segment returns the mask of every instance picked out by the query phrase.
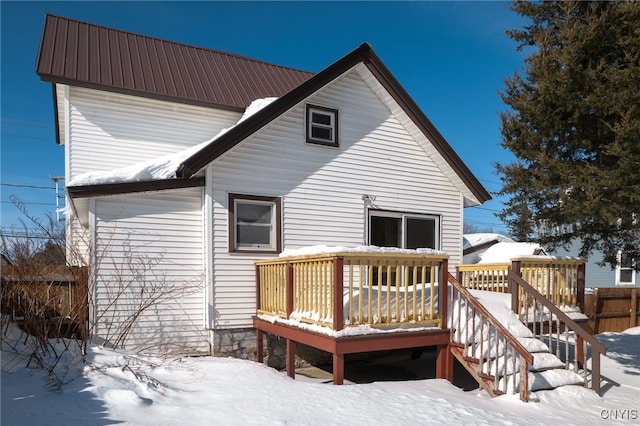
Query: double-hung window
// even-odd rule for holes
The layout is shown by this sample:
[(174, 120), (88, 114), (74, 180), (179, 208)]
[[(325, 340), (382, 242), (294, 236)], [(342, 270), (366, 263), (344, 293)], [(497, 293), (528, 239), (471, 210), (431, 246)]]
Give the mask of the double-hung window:
[(635, 263), (633, 258), (623, 251), (619, 251), (618, 255), (616, 271), (616, 285), (635, 285)]
[(319, 106), (307, 105), (306, 110), (306, 137), (307, 143), (317, 144), (338, 147), (338, 110)]
[(229, 194), (229, 250), (233, 252), (256, 252), (277, 253), (281, 252), (281, 201), (279, 197), (270, 197)]

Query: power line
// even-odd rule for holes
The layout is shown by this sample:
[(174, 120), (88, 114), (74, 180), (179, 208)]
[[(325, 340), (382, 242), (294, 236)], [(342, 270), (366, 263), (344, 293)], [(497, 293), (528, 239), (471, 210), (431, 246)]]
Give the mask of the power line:
[[(20, 204), (35, 205), (55, 206), (55, 203), (34, 202), (25, 202), (21, 201)], [(5, 204), (14, 204), (15, 206), (15, 203), (11, 201), (0, 201), (0, 203)]]
[(26, 188), (37, 189), (41, 189), (53, 190), (57, 189), (53, 186), (41, 186), (31, 185), (17, 184), (4, 183), (0, 184), (3, 186), (16, 187)]

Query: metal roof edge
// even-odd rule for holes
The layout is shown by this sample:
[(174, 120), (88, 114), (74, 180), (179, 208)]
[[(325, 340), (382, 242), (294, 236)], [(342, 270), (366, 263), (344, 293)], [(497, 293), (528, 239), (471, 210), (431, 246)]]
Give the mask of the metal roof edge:
[(183, 188), (200, 187), (205, 187), (205, 177), (194, 177), (196, 178), (186, 179), (181, 178), (175, 179), (168, 179), (148, 181), (114, 183), (78, 186), (67, 186), (66, 191), (70, 198), (74, 199), (101, 196), (117, 195), (133, 193), (157, 191)]

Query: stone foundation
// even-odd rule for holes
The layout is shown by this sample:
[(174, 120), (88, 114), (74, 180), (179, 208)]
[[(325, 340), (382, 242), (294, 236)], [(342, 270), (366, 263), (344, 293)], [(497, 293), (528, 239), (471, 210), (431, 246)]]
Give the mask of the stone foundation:
[(256, 331), (252, 328), (245, 328), (241, 329), (236, 329), (214, 330), (214, 345), (213, 352), (214, 356), (225, 357), (231, 357), (249, 360), (256, 360)]
[[(249, 360), (256, 360), (256, 330), (252, 328), (237, 329), (215, 330), (214, 335), (214, 356), (225, 357), (231, 357)], [(281, 370), (286, 367), (286, 340), (275, 335), (265, 333), (264, 351), (263, 355), (265, 364), (271, 367)], [(296, 347), (296, 367), (305, 367), (311, 365), (322, 365), (331, 364), (332, 360), (332, 354), (308, 346), (297, 342)]]

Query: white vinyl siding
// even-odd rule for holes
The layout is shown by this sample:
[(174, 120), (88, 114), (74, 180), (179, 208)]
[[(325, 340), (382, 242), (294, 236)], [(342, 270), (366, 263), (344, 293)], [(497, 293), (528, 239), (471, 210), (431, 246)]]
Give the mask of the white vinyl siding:
[(163, 297), (162, 303), (149, 307), (137, 321), (126, 346), (147, 347), (163, 351), (179, 351), (183, 353), (209, 353), (209, 345), (204, 316), (204, 254), (202, 206), (203, 189), (184, 189), (151, 193), (97, 198), (95, 205), (95, 228), (98, 238), (95, 244), (96, 279), (95, 308), (91, 321), (97, 321), (97, 334), (104, 338), (114, 338), (115, 332), (137, 308), (154, 295)]
[[(355, 69), (311, 97), (303, 101), (255, 135), (212, 163), (214, 245), (213, 249), (215, 326), (221, 328), (250, 326), (255, 309), (255, 281), (253, 261), (261, 256), (229, 253), (227, 239), (227, 203), (229, 192), (283, 197), (283, 249), (319, 244), (355, 246), (366, 243), (366, 213), (363, 195), (375, 196), (372, 207), (377, 209), (440, 216), (440, 249), (450, 254), (450, 266), (459, 263), (461, 254), (462, 197), (460, 192), (400, 122), (372, 91)], [(305, 143), (305, 103), (330, 107), (339, 110), (340, 144), (338, 149)]]
[(241, 113), (187, 105), (75, 87), (69, 89), (70, 110), (69, 115), (70, 141), (67, 179), (72, 179), (83, 172), (109, 170), (155, 158), (168, 154), (172, 154), (212, 138), (222, 129), (232, 126), (240, 118)]

